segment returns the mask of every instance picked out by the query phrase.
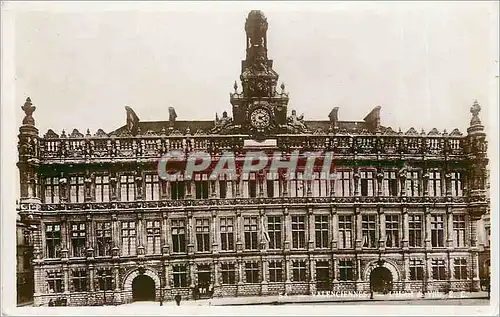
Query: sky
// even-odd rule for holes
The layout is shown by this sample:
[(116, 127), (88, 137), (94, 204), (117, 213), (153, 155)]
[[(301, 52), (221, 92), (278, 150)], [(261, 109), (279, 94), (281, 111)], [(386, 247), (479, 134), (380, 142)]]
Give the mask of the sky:
[(29, 95), (37, 109), (33, 115), (42, 135), (50, 128), (58, 133), (76, 128), (84, 133), (88, 127), (92, 134), (99, 128), (109, 132), (125, 124), (125, 106), (131, 106), (142, 121), (167, 120), (169, 106), (175, 107), (179, 120), (214, 120), (216, 112), (231, 111), (229, 96), (235, 80), (239, 80), (241, 61), (245, 56), (245, 19), (251, 9), (262, 9), (268, 20), (268, 55), (290, 95), (289, 111), (295, 109), (308, 120), (327, 120), (332, 107), (339, 106), (339, 120), (362, 120), (371, 109), (380, 104), (382, 125), (407, 130), (411, 127), (428, 131), (434, 127), (440, 130), (458, 128), (464, 133), (471, 119), (469, 109), (475, 99), (483, 106), (482, 117), (487, 117), (493, 91), (498, 84), (498, 34), (494, 27), (498, 21), (498, 8), (496, 2), (428, 2), (390, 3), (378, 2), (269, 3), (211, 3), (207, 4), (149, 3), (144, 4), (95, 2), (90, 4), (55, 3), (40, 5), (13, 6), (15, 25), (13, 36), (15, 55), (14, 71), (15, 75), (14, 95), (16, 123), (20, 125), (23, 115), (20, 107)]

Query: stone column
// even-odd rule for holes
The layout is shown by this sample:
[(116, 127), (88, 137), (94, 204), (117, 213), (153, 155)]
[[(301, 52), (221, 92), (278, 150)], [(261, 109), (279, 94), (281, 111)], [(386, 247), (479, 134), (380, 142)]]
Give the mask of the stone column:
[(213, 262), (214, 280), (214, 286), (216, 287), (220, 286), (219, 273), (220, 264), (218, 260), (215, 259)]
[(316, 292), (316, 277), (315, 260), (311, 259), (310, 259), (306, 261), (308, 262), (309, 275), (310, 279), (309, 280), (309, 290), (310, 294), (315, 294)]
[(142, 211), (137, 214), (137, 227), (136, 234), (137, 232), (136, 242), (138, 247), (137, 248), (137, 255), (139, 256), (143, 256), (145, 255), (144, 236), (144, 224)]
[(235, 223), (236, 239), (236, 251), (238, 252), (242, 252), (243, 248), (242, 233), (243, 229), (242, 222), (241, 212), (240, 210), (236, 210), (236, 219)]
[(355, 225), (356, 235), (355, 246), (356, 250), (361, 250), (362, 248), (362, 218), (359, 207), (355, 207), (354, 213), (355, 217)]
[(404, 249), (408, 250), (409, 246), (409, 219), (408, 208), (406, 207), (402, 207), (402, 213), (403, 217), (402, 226), (403, 237), (402, 244), (403, 249)]
[(162, 246), (162, 254), (164, 255), (168, 255), (170, 250), (170, 245), (168, 242), (168, 238), (169, 232), (167, 228), (168, 217), (168, 213), (165, 211), (162, 212), (161, 227), (161, 238), (160, 242)]
[(308, 249), (310, 250), (314, 250), (315, 248), (315, 216), (313, 213), (313, 208), (309, 208), (307, 210), (307, 214), (308, 224), (307, 226), (309, 239), (308, 242)]
[(66, 264), (63, 264), (63, 270), (64, 294), (68, 295), (70, 293), (70, 289), (71, 285), (70, 286), (69, 269), (67, 262)]
[(94, 292), (94, 287), (95, 273), (94, 264), (90, 263), (88, 266), (89, 274), (89, 292), (92, 293)]
[(430, 211), (428, 207), (424, 207), (425, 223), (424, 221), (425, 229), (425, 245), (426, 249), (430, 249), (432, 248), (431, 241), (431, 216)]
[(244, 273), (243, 262), (241, 258), (239, 258), (237, 259), (238, 269), (238, 284), (242, 285), (244, 282)]
[(261, 274), (262, 278), (261, 289), (261, 294), (263, 295), (267, 295), (268, 293), (268, 284), (267, 277), (268, 265), (268, 261), (264, 259), (265, 260), (261, 260)]
[(61, 219), (61, 258), (66, 259), (69, 257), (69, 237), (68, 222), (66, 218), (66, 216), (62, 216)]
[(119, 273), (119, 269), (120, 267), (118, 263), (114, 263), (116, 264), (113, 264), (114, 277), (115, 285), (115, 292), (119, 294), (121, 289), (121, 282)]
[(290, 215), (287, 207), (285, 207), (284, 210), (284, 227), (283, 225), (285, 239), (284, 246), (284, 250), (288, 252), (291, 248), (292, 237), (291, 226), (291, 217)]
[(332, 276), (333, 282), (338, 282), (338, 264), (338, 259), (334, 258), (332, 261)]
[(87, 219), (86, 228), (87, 228), (86, 237), (87, 257), (89, 258), (93, 258), (95, 253), (94, 246), (96, 245), (95, 228), (95, 223), (93, 220), (91, 215), (89, 214), (86, 219)]
[(447, 230), (447, 247), (452, 250), (454, 248), (453, 241), (453, 217), (452, 210), (451, 206), (447, 206), (446, 210), (447, 222), (446, 226)]
[(379, 222), (380, 224), (379, 229), (380, 227), (379, 246), (380, 248), (385, 249), (386, 245), (386, 223), (385, 218), (386, 220), (385, 213), (383, 207), (379, 207), (378, 209), (379, 217)]
[(212, 253), (214, 254), (218, 254), (219, 250), (218, 251), (219, 241), (219, 234), (218, 225), (217, 210), (212, 210), (212, 223), (211, 221), (212, 227)]
[(336, 207), (332, 206), (331, 209), (331, 222), (332, 220), (330, 234), (331, 232), (331, 245), (332, 251), (337, 250), (338, 250), (338, 235), (339, 229), (338, 220), (338, 216), (337, 212)]
[(117, 216), (116, 214), (112, 214), (112, 228), (111, 226), (112, 232), (112, 256), (115, 257), (119, 257), (120, 255), (120, 232), (119, 221), (117, 220)]
[(194, 253), (194, 247), (195, 235), (193, 225), (193, 219), (192, 212), (188, 210), (187, 215), (187, 253), (191, 255), (192, 254)]
[(409, 271), (410, 273), (409, 260), (410, 260), (409, 257), (405, 257), (404, 262), (404, 280), (406, 285), (410, 280), (410, 276)]
[(189, 269), (190, 283), (190, 287), (191, 291), (195, 286), (196, 282), (196, 273), (195, 275), (196, 270), (194, 261), (190, 260), (189, 263)]
[(427, 258), (426, 268), (427, 276), (428, 277), (427, 282), (429, 282), (433, 280), (432, 271), (432, 260), (431, 258)]

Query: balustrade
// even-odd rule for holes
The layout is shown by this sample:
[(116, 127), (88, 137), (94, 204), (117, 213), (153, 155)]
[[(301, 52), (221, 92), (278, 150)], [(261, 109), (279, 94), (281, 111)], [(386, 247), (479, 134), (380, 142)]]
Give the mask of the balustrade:
[[(35, 144), (31, 144), (24, 150), (26, 154), (39, 155), (41, 160), (91, 158), (100, 159), (115, 157), (130, 158), (142, 157), (147, 158), (161, 157), (163, 153), (174, 150), (185, 152), (202, 151), (219, 154), (226, 151), (240, 151), (243, 147), (243, 137), (231, 136), (167, 136), (113, 137), (52, 138), (39, 138), (39, 152)], [(336, 155), (368, 154), (393, 154), (413, 156), (418, 156), (424, 154), (428, 156), (456, 155), (463, 155), (467, 145), (463, 137), (439, 137), (417, 136), (336, 135), (277, 135), (277, 149), (288, 151), (300, 150), (331, 151)]]

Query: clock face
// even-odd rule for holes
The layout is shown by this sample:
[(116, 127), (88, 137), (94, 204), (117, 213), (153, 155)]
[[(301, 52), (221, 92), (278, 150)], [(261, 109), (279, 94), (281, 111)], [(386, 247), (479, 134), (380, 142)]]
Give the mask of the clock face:
[(252, 126), (258, 129), (263, 129), (269, 126), (270, 122), (270, 115), (268, 111), (262, 108), (256, 108), (251, 114), (250, 118)]

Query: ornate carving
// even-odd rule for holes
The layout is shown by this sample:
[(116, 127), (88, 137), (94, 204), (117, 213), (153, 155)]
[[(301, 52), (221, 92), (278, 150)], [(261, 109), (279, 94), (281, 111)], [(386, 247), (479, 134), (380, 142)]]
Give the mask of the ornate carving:
[(417, 136), (418, 134), (418, 132), (413, 128), (415, 127), (411, 127), (405, 134), (406, 135)]
[(69, 136), (69, 138), (83, 138), (84, 136), (83, 134), (78, 131), (79, 130), (75, 128)]
[(287, 119), (287, 128), (288, 132), (293, 133), (308, 133), (309, 131), (304, 122), (303, 118), (303, 114), (299, 116), (296, 115), (296, 111), (292, 110), (291, 114)]
[(50, 128), (44, 136), (44, 138), (49, 139), (55, 139), (59, 138), (59, 135), (56, 133), (51, 129)]
[(22, 122), (24, 126), (25, 125), (30, 125), (34, 126), (35, 125), (35, 121), (32, 115), (36, 108), (32, 103), (30, 97), (28, 97), (25, 102), (24, 104), (21, 108), (24, 112), (25, 113), (25, 117)]

